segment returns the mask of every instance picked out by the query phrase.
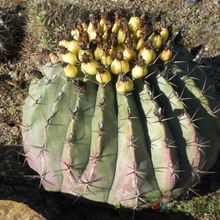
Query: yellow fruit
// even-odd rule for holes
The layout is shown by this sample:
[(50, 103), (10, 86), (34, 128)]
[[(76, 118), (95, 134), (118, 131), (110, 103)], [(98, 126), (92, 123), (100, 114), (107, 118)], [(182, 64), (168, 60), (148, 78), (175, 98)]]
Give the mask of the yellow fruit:
[(104, 54), (104, 52), (102, 48), (98, 47), (96, 47), (96, 49), (94, 51), (94, 57), (96, 60), (100, 60), (102, 55)]
[(121, 45), (119, 46), (117, 46), (115, 50), (115, 53), (120, 52), (122, 52), (123, 54), (124, 49)]
[(117, 92), (118, 92), (123, 94), (128, 93), (132, 91), (134, 86), (133, 83), (133, 81), (128, 77), (126, 77), (122, 79), (118, 79), (118, 81), (116, 83), (116, 88)]
[(100, 60), (103, 65), (106, 66), (110, 65), (113, 61), (113, 60), (112, 56), (108, 55), (107, 56), (104, 52), (101, 57), (101, 60)]
[(96, 31), (90, 31), (92, 32), (88, 32), (89, 37), (90, 41), (95, 40), (97, 35)]
[(127, 73), (129, 70), (130, 69), (129, 62), (125, 60), (122, 60), (121, 63), (122, 69), (122, 73)]
[(118, 33), (120, 25), (118, 20), (116, 20), (112, 28), (112, 33)]
[(140, 52), (139, 55), (142, 57), (146, 64), (149, 64), (153, 62), (156, 58), (156, 54), (154, 50), (152, 49), (143, 48)]
[(161, 32), (160, 30), (160, 35), (163, 41), (163, 43), (166, 42), (169, 37), (169, 30), (166, 28), (162, 28)]
[(102, 39), (105, 41), (107, 41), (109, 37), (109, 36), (108, 32), (104, 32), (102, 36)]
[(136, 58), (136, 52), (134, 50), (127, 48), (123, 51), (123, 58), (128, 61), (130, 61)]
[(84, 22), (82, 24), (83, 30), (87, 32), (88, 28), (87, 24)]
[(89, 39), (91, 40), (95, 40), (95, 39), (97, 35), (96, 31), (93, 24), (90, 22), (88, 26), (88, 31)]
[(121, 61), (120, 61), (116, 59), (112, 62), (111, 67), (111, 71), (112, 73), (117, 75), (122, 73), (122, 70)]
[(131, 35), (132, 43), (132, 48), (135, 50), (137, 46), (137, 40), (134, 34)]
[(80, 49), (78, 55), (79, 62), (80, 60), (82, 62), (84, 54), (90, 55), (88, 56), (90, 57), (88, 58), (93, 59), (93, 56), (91, 51), (90, 50), (86, 50)]
[(76, 40), (79, 41), (80, 37), (80, 31), (76, 28), (71, 31), (71, 35), (75, 41)]
[(139, 51), (143, 49), (144, 47), (144, 41), (141, 37), (141, 40), (140, 38), (137, 44), (136, 49), (138, 51)]
[(74, 40), (73, 40), (69, 41), (69, 42), (67, 46), (67, 50), (73, 53), (78, 54), (78, 53), (80, 49), (78, 41)]
[(78, 70), (76, 66), (69, 64), (67, 65), (63, 68), (63, 70), (64, 72), (67, 77), (72, 78), (76, 77), (76, 76), (78, 72)]
[(149, 40), (152, 41), (153, 41), (153, 39), (155, 35), (154, 31), (149, 37)]
[(108, 29), (106, 23), (106, 19), (102, 18), (99, 23), (101, 28), (103, 32), (106, 32)]
[(141, 66), (137, 64), (133, 67), (132, 72), (132, 76), (135, 80), (136, 79), (146, 76), (148, 72), (147, 66)]
[(88, 30), (87, 30), (89, 37), (90, 40), (95, 40), (97, 35), (97, 31), (100, 30), (101, 30), (100, 24), (98, 22), (97, 25), (96, 29), (94, 25), (91, 21), (88, 26)]
[(172, 57), (172, 50), (170, 49), (164, 49), (161, 53), (160, 55), (160, 59), (163, 61), (167, 61), (171, 59)]
[(61, 54), (61, 60), (66, 63), (74, 65), (78, 62), (76, 54), (72, 53), (73, 52), (69, 52), (65, 54)]
[(107, 71), (102, 73), (97, 73), (96, 76), (97, 83), (98, 82), (101, 84), (107, 84), (111, 79), (111, 74)]
[(163, 43), (162, 37), (159, 35), (155, 34), (152, 39), (152, 43), (154, 48), (159, 49)]
[(136, 38), (139, 39), (141, 38), (142, 31), (139, 29), (137, 29), (135, 33)]
[(67, 48), (69, 43), (69, 41), (67, 40), (62, 40), (58, 42), (58, 44), (60, 47), (64, 47)]
[(136, 16), (132, 16), (129, 21), (128, 24), (131, 30), (134, 32), (139, 28), (140, 22), (140, 18)]
[(101, 18), (99, 24), (100, 22), (100, 26), (103, 28), (104, 27), (106, 22), (104, 18)]
[(94, 26), (92, 22), (90, 22), (88, 26), (88, 33), (95, 30)]
[(119, 44), (125, 43), (124, 42), (126, 38), (126, 34), (125, 31), (124, 31), (121, 29), (119, 29), (117, 37), (118, 43)]
[(99, 65), (95, 62), (97, 61), (92, 60), (87, 63), (84, 63), (84, 61), (81, 65), (81, 69), (84, 74), (92, 75), (96, 75), (98, 66)]
[(128, 61), (124, 60), (118, 60), (116, 59), (112, 62), (111, 67), (111, 72), (114, 74), (118, 75), (123, 73), (127, 73), (129, 70), (129, 65)]
[(109, 51), (109, 55), (113, 56), (114, 55), (116, 54), (117, 50), (117, 49), (112, 46)]

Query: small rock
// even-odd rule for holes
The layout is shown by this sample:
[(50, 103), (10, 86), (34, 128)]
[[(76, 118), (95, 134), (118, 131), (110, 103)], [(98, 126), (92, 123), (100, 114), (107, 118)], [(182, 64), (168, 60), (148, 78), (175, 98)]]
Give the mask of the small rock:
[(220, 5), (220, 0), (213, 0), (213, 3), (216, 5)]
[(15, 201), (5, 200), (0, 200), (0, 219), (9, 220), (15, 219), (20, 220), (24, 219), (27, 220), (45, 220), (45, 218), (30, 208), (25, 204), (16, 202)]
[(199, 1), (197, 0), (186, 0), (186, 3), (185, 4), (187, 7), (192, 6)]

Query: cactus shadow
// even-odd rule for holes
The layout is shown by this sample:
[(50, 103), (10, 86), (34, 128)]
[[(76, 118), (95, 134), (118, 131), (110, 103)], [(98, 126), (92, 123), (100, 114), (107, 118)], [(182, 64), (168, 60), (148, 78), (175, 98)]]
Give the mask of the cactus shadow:
[[(200, 195), (203, 196), (216, 191), (220, 189), (220, 152), (218, 152), (217, 160), (216, 161), (214, 165), (211, 169), (210, 172), (203, 176), (202, 177), (200, 181), (194, 188), (195, 190), (198, 194), (196, 195), (194, 193), (190, 193), (187, 197), (186, 199), (190, 199), (195, 196)], [(208, 85), (212, 84), (215, 88), (216, 97), (219, 102), (220, 98), (220, 56), (215, 56), (217, 57), (205, 58), (201, 58), (198, 63), (200, 66), (204, 71), (208, 80)], [(191, 51), (191, 54), (186, 50), (184, 48), (183, 53), (187, 55), (186, 56), (190, 57), (190, 55), (192, 59), (195, 58), (197, 54)], [(211, 102), (215, 102), (215, 100)], [(200, 47), (199, 50), (201, 49)]]
[(205, 66), (205, 71), (212, 82), (215, 86), (216, 93), (219, 97), (220, 99), (220, 55), (217, 55), (219, 56), (208, 58), (202, 58), (200, 62), (201, 62), (201, 64)]
[[(191, 199), (192, 197), (200, 195), (203, 196), (216, 191), (220, 189), (220, 151), (216, 152), (217, 156), (216, 162), (214, 164), (210, 171), (211, 172), (208, 172), (199, 179), (199, 183), (197, 184), (193, 187), (195, 190), (196, 194), (192, 192), (188, 194), (182, 196), (186, 199)], [(201, 58), (197, 61), (196, 61), (200, 68), (204, 71), (207, 78), (207, 85), (208, 87), (211, 83), (215, 88), (215, 97), (217, 101), (217, 102), (210, 99), (210, 106), (218, 104), (217, 105), (219, 109), (220, 105), (219, 107), (220, 93), (220, 56), (215, 56), (217, 57)], [(184, 48), (182, 52), (193, 60), (199, 52), (202, 47), (198, 46), (200, 47), (194, 49), (199, 51), (197, 51), (191, 50), (191, 54), (185, 49)], [(219, 136), (220, 134), (220, 130), (218, 130)], [(196, 82), (196, 80), (195, 79), (195, 83), (199, 86)], [(181, 39), (181, 35), (180, 38), (178, 41)], [(219, 113), (218, 116), (219, 118)], [(182, 198), (181, 196), (180, 199)]]
[[(214, 173), (212, 173), (205, 175), (205, 178), (202, 178), (200, 184), (196, 187), (199, 191), (200, 194), (203, 195), (214, 192), (220, 189), (220, 152), (219, 152), (217, 161), (211, 170)], [(212, 84), (214, 84), (217, 97), (220, 101), (220, 54), (219, 56), (208, 58), (202, 58), (200, 62), (204, 67), (204, 70), (208, 78)]]
[(220, 153), (214, 167), (210, 170), (214, 173), (206, 174), (201, 180), (201, 181), (195, 188), (200, 195), (206, 195), (206, 194), (214, 192), (220, 189)]
[[(31, 170), (27, 164), (23, 165), (25, 159), (22, 155), (18, 157), (17, 151), (12, 151), (6, 146), (0, 146), (0, 196), (0, 200), (10, 200), (26, 204), (44, 217), (49, 220), (57, 219), (58, 220), (98, 220), (102, 219), (109, 220), (142, 220), (146, 219), (157, 220), (163, 219), (164, 220), (197, 220), (188, 213), (180, 212), (160, 212), (156, 210), (145, 210), (135, 211), (123, 208), (117, 209), (110, 205), (91, 201), (81, 198), (77, 198), (71, 195), (57, 192), (47, 192), (41, 187), (39, 187), (40, 181), (37, 177), (36, 179), (37, 174), (32, 170)], [(9, 160), (11, 164), (8, 164)]]

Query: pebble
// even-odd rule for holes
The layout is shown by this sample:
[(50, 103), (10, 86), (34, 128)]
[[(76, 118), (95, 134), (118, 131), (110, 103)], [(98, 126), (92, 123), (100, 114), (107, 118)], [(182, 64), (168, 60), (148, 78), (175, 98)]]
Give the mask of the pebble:
[(7, 220), (11, 219), (15, 219), (38, 220), (46, 220), (45, 218), (32, 209), (27, 205), (24, 203), (20, 202), (16, 202), (12, 200), (0, 200), (0, 219), (3, 219)]
[[(186, 5), (187, 7), (192, 6), (200, 0), (186, 0)], [(220, 5), (220, 0), (213, 0), (213, 3), (216, 5)]]
[(199, 1), (197, 0), (186, 0), (186, 3), (185, 3), (187, 7), (192, 6)]
[(220, 0), (213, 0), (213, 3), (216, 5), (220, 5)]

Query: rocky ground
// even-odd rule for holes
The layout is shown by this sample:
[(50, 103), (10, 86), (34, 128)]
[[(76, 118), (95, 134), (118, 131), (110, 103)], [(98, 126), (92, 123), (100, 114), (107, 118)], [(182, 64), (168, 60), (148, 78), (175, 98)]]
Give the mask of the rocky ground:
[(22, 153), (21, 120), (23, 101), (27, 94), (28, 86), (32, 79), (40, 76), (38, 69), (48, 58), (48, 51), (56, 50), (56, 41), (62, 37), (63, 33), (70, 30), (72, 21), (77, 18), (86, 19), (90, 11), (98, 10), (104, 8), (110, 9), (121, 8), (128, 12), (134, 7), (138, 7), (142, 10), (146, 10), (152, 19), (162, 16), (173, 28), (173, 32), (182, 30), (182, 43), (192, 54), (197, 62), (205, 66), (206, 73), (211, 82), (215, 84), (217, 90), (220, 94), (220, 5), (214, 4), (212, 0), (202, 0), (190, 6), (183, 0), (137, 0), (133, 1), (125, 0), (74, 0), (50, 1), (0, 0), (0, 11), (9, 10), (14, 20), (13, 30), (18, 29), (16, 41), (13, 50), (17, 52), (2, 58), (0, 45), (0, 87), (0, 219), (86, 219), (92, 220), (99, 219), (186, 219), (216, 220), (220, 218), (220, 158), (213, 169), (214, 173), (207, 175), (201, 183), (183, 202), (174, 202), (167, 212), (150, 211), (132, 212), (128, 210), (116, 210), (111, 207), (105, 207), (86, 201), (57, 193), (49, 193), (39, 187), (39, 180), (25, 163)]

